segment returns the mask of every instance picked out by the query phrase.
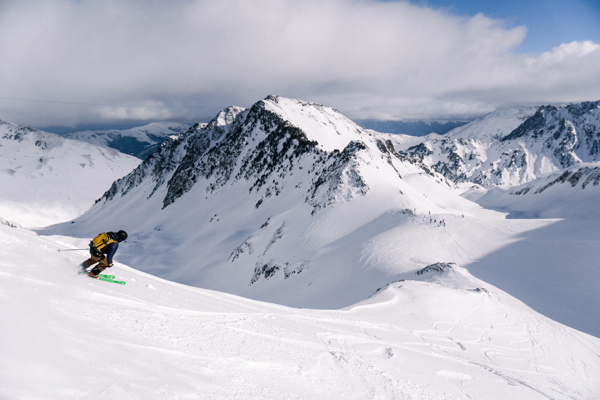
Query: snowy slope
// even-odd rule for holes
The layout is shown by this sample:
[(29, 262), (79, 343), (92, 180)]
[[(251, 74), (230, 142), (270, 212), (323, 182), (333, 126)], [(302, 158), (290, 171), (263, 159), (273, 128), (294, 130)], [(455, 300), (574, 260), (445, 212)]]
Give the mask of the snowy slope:
[(183, 134), (189, 129), (189, 125), (180, 123), (164, 122), (156, 122), (142, 126), (124, 130), (120, 130), (80, 131), (71, 133), (63, 136), (67, 138), (86, 142), (100, 146), (110, 147), (116, 149), (121, 152), (127, 154), (143, 159), (156, 150), (166, 137), (176, 134)]
[(503, 190), (499, 188), (491, 190), (481, 197), (477, 198), (478, 203), (487, 208), (505, 210), (511, 213), (511, 217), (524, 218), (560, 218), (583, 219), (592, 218), (596, 220), (600, 217), (600, 209), (596, 201), (600, 198), (600, 162), (595, 163), (580, 163), (568, 168), (547, 175), (522, 185)]
[[(115, 183), (98, 204), (73, 222), (49, 228), (44, 233), (90, 238), (103, 230), (124, 229), (130, 233), (129, 247), (120, 257), (130, 266), (178, 282), (295, 307), (340, 308), (356, 303), (388, 283), (406, 277), (427, 266), (441, 262), (455, 262), (561, 323), (600, 337), (600, 311), (585, 305), (600, 303), (595, 283), (600, 279), (600, 270), (587, 267), (600, 257), (600, 242), (593, 219), (565, 224), (555, 219), (505, 219), (510, 210), (488, 211), (476, 203), (438, 173), (397, 152), (393, 142), (403, 138), (363, 130), (332, 109), (311, 103), (271, 96), (248, 109), (230, 107), (219, 114), (212, 122), (183, 136), (173, 136), (131, 174)], [(574, 208), (582, 210), (597, 203), (593, 196), (582, 198)], [(549, 246), (535, 235), (546, 232), (558, 246)], [(565, 265), (574, 265), (575, 270), (566, 272)], [(538, 263), (539, 254), (543, 254), (544, 264)], [(580, 242), (588, 243), (582, 252)]]
[(65, 139), (57, 135), (0, 121), (0, 209), (0, 217), (27, 226), (42, 226), (72, 219), (81, 214), (93, 204), (111, 184), (115, 180), (127, 174), (139, 164), (139, 159), (112, 150), (73, 140)]
[(501, 139), (508, 135), (515, 129), (519, 127), (522, 123), (535, 114), (539, 107), (516, 106), (501, 109), (487, 114), (465, 125), (456, 128), (447, 133), (445, 136), (452, 138), (475, 139), (480, 141), (489, 142)]
[(495, 287), (472, 277), (466, 270), (455, 265), (439, 264), (385, 287), (366, 300), (342, 310), (293, 309), (161, 280), (117, 262), (110, 271), (128, 282), (124, 287), (75, 275), (75, 266), (85, 257), (85, 253), (55, 251), (59, 248), (83, 247), (87, 240), (64, 237), (38, 237), (32, 232), (0, 225), (0, 337), (0, 399), (151, 399), (158, 398), (247, 399), (497, 399), (526, 400), (547, 399), (597, 400), (600, 388), (600, 340), (550, 320)]

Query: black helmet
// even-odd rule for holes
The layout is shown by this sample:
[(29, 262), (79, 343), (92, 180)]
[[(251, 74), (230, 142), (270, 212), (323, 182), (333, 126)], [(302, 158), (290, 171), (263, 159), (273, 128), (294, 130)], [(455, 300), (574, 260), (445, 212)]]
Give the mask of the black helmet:
[(121, 230), (119, 231), (118, 231), (117, 235), (119, 239), (119, 241), (125, 241), (127, 239), (128, 235), (125, 231)]

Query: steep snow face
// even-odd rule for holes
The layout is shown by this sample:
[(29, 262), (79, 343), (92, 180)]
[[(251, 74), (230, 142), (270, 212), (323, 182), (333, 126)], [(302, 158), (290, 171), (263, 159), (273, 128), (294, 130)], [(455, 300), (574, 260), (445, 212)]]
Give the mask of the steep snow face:
[(552, 172), (573, 166), (578, 163), (598, 161), (598, 151), (600, 147), (600, 102), (589, 102), (560, 107), (552, 106), (542, 106), (531, 116), (532, 109), (516, 108), (490, 114), (463, 127), (457, 128), (445, 137), (431, 137), (418, 144), (398, 141), (398, 147), (404, 150), (408, 156), (439, 173), (455, 183), (470, 182), (486, 187), (520, 185)]
[[(29, 231), (0, 225), (0, 337), (0, 398), (72, 399), (189, 398), (216, 399), (232, 398), (377, 399), (515, 399), (595, 400), (600, 387), (600, 340), (550, 320), (499, 289), (471, 276), (467, 270), (450, 263), (435, 264), (407, 276), (405, 280), (386, 285), (366, 300), (342, 310), (297, 309), (259, 302), (209, 290), (189, 287), (160, 279), (117, 262), (109, 271), (128, 283), (122, 287), (76, 274), (76, 266), (86, 253), (56, 252), (56, 248), (83, 248), (88, 240), (65, 237), (39, 237)], [(330, 286), (332, 291), (342, 291), (343, 284)]]
[(139, 159), (122, 154), (117, 151), (63, 138), (57, 135), (0, 121), (0, 209), (0, 217), (27, 226), (42, 226), (72, 219), (81, 214), (93, 204), (113, 181), (132, 171), (139, 163)]
[(265, 103), (265, 110), (271, 111), (278, 115), (284, 120), (297, 127), (301, 127), (308, 139), (317, 143), (317, 147), (325, 151), (330, 152), (336, 150), (340, 151), (347, 147), (351, 141), (364, 141), (364, 131), (357, 125), (334, 109), (313, 103), (304, 102), (299, 100), (270, 96)]
[(63, 136), (67, 138), (86, 142), (100, 146), (108, 147), (116, 149), (121, 152), (127, 154), (143, 159), (156, 150), (168, 135), (184, 134), (190, 127), (186, 124), (165, 122), (156, 122), (146, 125), (124, 130), (79, 131)]

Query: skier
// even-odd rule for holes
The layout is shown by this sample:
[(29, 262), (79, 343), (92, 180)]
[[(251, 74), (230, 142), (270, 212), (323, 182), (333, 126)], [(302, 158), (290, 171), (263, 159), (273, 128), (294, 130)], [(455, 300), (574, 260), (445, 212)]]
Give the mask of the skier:
[[(95, 237), (90, 243), (90, 258), (81, 264), (82, 272), (93, 278), (98, 278), (98, 275), (108, 267), (112, 267), (114, 263), (112, 259), (118, 249), (119, 243), (126, 240), (128, 236), (126, 232), (122, 230), (115, 232), (108, 232), (102, 233)], [(97, 263), (99, 263), (88, 272), (87, 268)]]

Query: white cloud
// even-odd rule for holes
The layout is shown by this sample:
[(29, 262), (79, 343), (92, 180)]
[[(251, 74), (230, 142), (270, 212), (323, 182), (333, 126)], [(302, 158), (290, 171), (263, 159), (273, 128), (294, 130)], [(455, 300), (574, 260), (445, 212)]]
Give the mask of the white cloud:
[[(0, 8), (0, 97), (66, 101), (76, 103), (153, 105), (145, 109), (135, 108), (64, 105), (0, 99), (0, 118), (35, 125), (59, 125), (133, 119), (198, 118), (213, 114), (229, 104), (247, 106), (271, 93), (320, 102), (337, 108), (350, 117), (423, 118), (445, 115), (461, 116), (490, 111), (500, 104), (595, 100), (599, 92), (600, 45), (590, 42), (567, 43), (540, 55), (518, 55), (513, 52), (526, 35), (526, 27), (508, 27), (504, 22), (480, 15), (466, 18), (404, 2), (379, 2), (371, 0), (185, 0), (166, 2), (147, 0), (130, 1), (104, 0), (24, 0), (3, 2)], [(202, 106), (197, 109), (155, 107), (162, 104), (172, 106)]]

